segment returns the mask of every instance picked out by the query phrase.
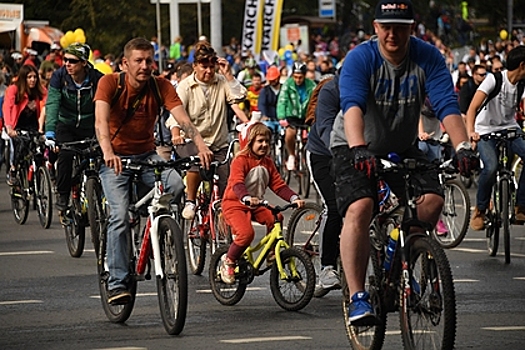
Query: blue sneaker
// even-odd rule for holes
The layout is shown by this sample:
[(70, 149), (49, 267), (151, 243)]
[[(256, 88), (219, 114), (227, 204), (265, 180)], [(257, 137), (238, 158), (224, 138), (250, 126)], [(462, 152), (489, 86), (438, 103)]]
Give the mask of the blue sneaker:
[(361, 327), (364, 326), (372, 326), (376, 324), (376, 318), (374, 310), (371, 305), (369, 300), (370, 296), (368, 292), (356, 292), (351, 298), (351, 302), (348, 307), (349, 325)]

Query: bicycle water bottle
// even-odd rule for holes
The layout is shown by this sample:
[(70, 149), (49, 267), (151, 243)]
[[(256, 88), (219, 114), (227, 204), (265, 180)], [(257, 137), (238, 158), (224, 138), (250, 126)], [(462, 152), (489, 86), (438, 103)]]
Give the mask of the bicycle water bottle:
[(397, 241), (399, 237), (399, 230), (398, 228), (394, 228), (390, 233), (390, 237), (386, 252), (386, 254), (384, 264), (385, 271), (389, 271), (390, 270), (396, 247)]
[(32, 181), (33, 180), (34, 168), (33, 164), (32, 163), (29, 167), (28, 174), (28, 181)]

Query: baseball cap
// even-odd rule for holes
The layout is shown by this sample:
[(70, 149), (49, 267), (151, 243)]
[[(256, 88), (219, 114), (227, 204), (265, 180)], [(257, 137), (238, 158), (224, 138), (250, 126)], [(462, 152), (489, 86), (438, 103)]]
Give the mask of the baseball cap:
[(414, 24), (414, 15), (413, 6), (410, 0), (380, 0), (376, 7), (375, 16), (375, 22), (383, 24)]
[(70, 54), (75, 56), (79, 58), (79, 59), (83, 61), (87, 61), (89, 58), (90, 52), (90, 48), (88, 45), (79, 43), (74, 43), (70, 45), (64, 50), (64, 53)]

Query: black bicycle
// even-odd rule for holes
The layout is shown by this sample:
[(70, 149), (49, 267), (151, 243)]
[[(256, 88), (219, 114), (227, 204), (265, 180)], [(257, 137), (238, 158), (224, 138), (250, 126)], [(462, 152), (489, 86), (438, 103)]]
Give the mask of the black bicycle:
[[(396, 163), (381, 159), (378, 183), (379, 213), (374, 217), (370, 226), (371, 251), (366, 278), (366, 287), (370, 294), (371, 302), (377, 316), (377, 324), (369, 326), (355, 326), (349, 323), (348, 307), (350, 300), (350, 294), (343, 272), (341, 281), (343, 289), (343, 308), (347, 334), (353, 349), (381, 349), (384, 341), (388, 313), (398, 311), (400, 315), (400, 325), (404, 349), (454, 349), (456, 329), (456, 306), (454, 286), (449, 261), (442, 247), (432, 239), (431, 232), (434, 228), (428, 223), (418, 220), (416, 204), (419, 198), (419, 183), (413, 175), (420, 172), (433, 171), (438, 167), (434, 164), (420, 163), (413, 159), (406, 159), (402, 162)], [(382, 173), (396, 172), (403, 175), (405, 186), (405, 202), (401, 203), (391, 191), (387, 183), (382, 178)]]

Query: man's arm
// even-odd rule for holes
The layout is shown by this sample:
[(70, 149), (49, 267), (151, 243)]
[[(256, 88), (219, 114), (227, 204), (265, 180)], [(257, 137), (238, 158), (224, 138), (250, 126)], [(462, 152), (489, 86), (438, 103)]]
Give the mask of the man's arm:
[(95, 100), (95, 130), (98, 141), (103, 153), (106, 166), (114, 169), (117, 175), (121, 173), (122, 167), (121, 159), (115, 154), (111, 144), (111, 139), (109, 127), (110, 111), (110, 105), (106, 102), (102, 100)]
[(466, 119), (466, 125), (467, 131), (469, 136), (472, 141), (479, 141), (479, 134), (475, 132), (475, 125), (476, 113), (483, 103), (487, 96), (486, 92), (479, 90), (477, 90), (471, 102), (467, 112)]
[(344, 123), (345, 133), (347, 141), (349, 147), (361, 146), (365, 146), (366, 142), (364, 136), (364, 126), (363, 113), (361, 109), (357, 106), (353, 106), (347, 110), (344, 114)]
[(207, 170), (213, 158), (213, 154), (206, 145), (202, 137), (190, 120), (183, 106), (181, 104), (169, 111), (185, 133), (185, 135), (191, 138), (199, 151), (199, 156), (202, 164)]
[(448, 115), (444, 118), (443, 123), (446, 131), (449, 135), (451, 140), (454, 147), (457, 148), (461, 143), (469, 141), (463, 119), (459, 114)]

